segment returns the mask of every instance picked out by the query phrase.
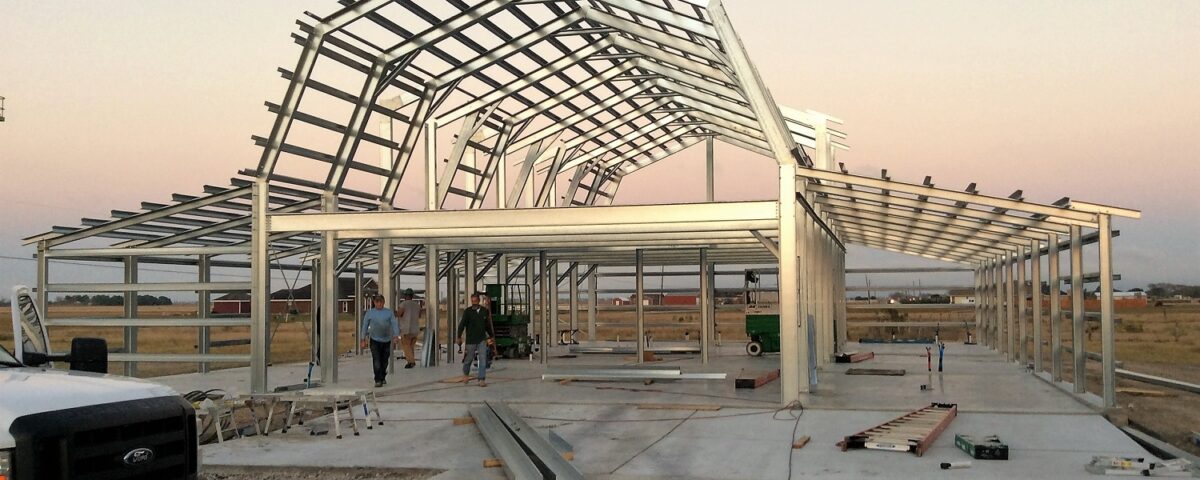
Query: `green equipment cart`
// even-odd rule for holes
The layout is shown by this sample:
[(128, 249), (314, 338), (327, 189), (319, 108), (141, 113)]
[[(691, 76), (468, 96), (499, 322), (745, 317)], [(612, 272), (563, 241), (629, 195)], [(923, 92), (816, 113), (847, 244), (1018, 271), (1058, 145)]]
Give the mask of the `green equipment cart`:
[(530, 335), (530, 306), (527, 286), (522, 284), (487, 284), (485, 290), (489, 300), (493, 326), (495, 333), (495, 348), (497, 354), (506, 358), (515, 358), (527, 356), (532, 352), (532, 339)]
[(773, 302), (769, 292), (764, 292), (760, 286), (760, 273), (755, 270), (745, 270), (744, 294), (747, 305), (745, 312), (745, 328), (749, 341), (746, 346), (746, 353), (753, 356), (760, 356), (765, 353), (778, 353), (780, 349), (780, 323), (779, 308), (777, 302)]

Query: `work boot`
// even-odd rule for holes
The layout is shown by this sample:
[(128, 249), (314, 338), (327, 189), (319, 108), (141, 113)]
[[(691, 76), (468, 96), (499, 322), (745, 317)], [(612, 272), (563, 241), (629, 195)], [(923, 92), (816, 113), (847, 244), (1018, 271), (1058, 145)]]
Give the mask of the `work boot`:
[(485, 381), (484, 380), (480, 380), (479, 382), (479, 386), (482, 387), (487, 387), (487, 385)]
[(383, 386), (383, 382), (379, 381), (378, 381), (373, 385), (377, 388), (378, 388)]
[(415, 364), (416, 363), (410, 362), (404, 366), (405, 369), (409, 369), (414, 368)]

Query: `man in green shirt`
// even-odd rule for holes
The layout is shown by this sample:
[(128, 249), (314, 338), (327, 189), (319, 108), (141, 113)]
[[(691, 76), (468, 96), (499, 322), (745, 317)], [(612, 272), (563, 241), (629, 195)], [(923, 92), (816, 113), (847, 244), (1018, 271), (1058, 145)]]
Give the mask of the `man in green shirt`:
[(463, 358), (463, 369), (464, 381), (469, 380), (469, 373), (477, 352), (479, 363), (478, 370), (479, 386), (486, 387), (485, 380), (489, 357), (488, 343), (493, 338), (494, 334), (490, 320), (490, 314), (486, 308), (480, 305), (480, 293), (473, 293), (470, 298), (471, 306), (466, 308), (463, 313), (457, 329), (455, 344), (462, 344), (465, 331), (466, 346)]

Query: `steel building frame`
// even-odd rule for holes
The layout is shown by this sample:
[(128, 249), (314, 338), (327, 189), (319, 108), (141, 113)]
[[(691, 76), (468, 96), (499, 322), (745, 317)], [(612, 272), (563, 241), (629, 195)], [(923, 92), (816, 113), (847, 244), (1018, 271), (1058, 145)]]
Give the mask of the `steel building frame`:
[[(1098, 230), (1101, 279), (1111, 279), (1110, 216), (1138, 218), (1138, 211), (1068, 200), (1046, 205), (1005, 197), (935, 187), (928, 177), (921, 185), (849, 174), (834, 159), (834, 150), (848, 148), (833, 116), (777, 105), (736, 34), (721, 0), (342, 0), (336, 12), (323, 16), (307, 13), (293, 38), (302, 50), (293, 69), (279, 69), (288, 86), (281, 102), (265, 104), (276, 117), (268, 136), (252, 138), (263, 150), (257, 169), (245, 170), (226, 187), (207, 186), (199, 196), (176, 195), (169, 204), (143, 203), (141, 211), (113, 211), (111, 219), (84, 219), (80, 227), (60, 227), (25, 240), (38, 248), (40, 302), (55, 292), (121, 292), (130, 306), (122, 319), (49, 319), (48, 325), (124, 326), (126, 374), (144, 361), (249, 362), (253, 392), (268, 388), (270, 269), (312, 269), (317, 305), (336, 305), (338, 276), (373, 269), (382, 293), (394, 299), (398, 275), (417, 269), (426, 276), (425, 295), (434, 299), (445, 286), (450, 308), (459, 303), (458, 284), (475, 290), (486, 275), (538, 287), (536, 325), (544, 334), (557, 313), (558, 286), (568, 278), (573, 293), (586, 280), (593, 318), (597, 266), (700, 265), (703, 303), (702, 357), (707, 363), (712, 332), (712, 274), (714, 264), (778, 264), (780, 295), (782, 401), (794, 400), (814, 384), (811, 368), (828, 363), (845, 344), (845, 244), (854, 244), (960, 264), (974, 269), (981, 307), (976, 313), (986, 344), (1012, 355), (1014, 313), (999, 308), (1014, 303), (996, 280), (1002, 272), (1070, 236), (1072, 259), (1080, 252), (1083, 228)], [(623, 178), (700, 142), (707, 146), (708, 202), (673, 205), (612, 205)], [(713, 143), (718, 140), (776, 161), (779, 199), (753, 202), (713, 202)], [(201, 308), (194, 319), (140, 320), (132, 298), (145, 291), (199, 291)], [(200, 352), (167, 355), (136, 352), (138, 327), (167, 325), (199, 328)], [(51, 282), (50, 258), (124, 262), (125, 282), (88, 284)], [(250, 355), (218, 355), (208, 352), (208, 328), (233, 325), (250, 327)], [(1105, 404), (1113, 404), (1112, 281), (1101, 281)], [(211, 292), (250, 291), (253, 309), (249, 318), (209, 318)], [(196, 283), (140, 283), (137, 279), (138, 264), (196, 265)], [(320, 337), (321, 379), (337, 382), (336, 335)], [(249, 268), (248, 282), (214, 282), (212, 267)], [(436, 344), (439, 316), (436, 302), (429, 302), (426, 345)], [(336, 331), (336, 311), (326, 307), (318, 320), (323, 332)], [(421, 193), (416, 210), (400, 209), (408, 193)], [(437, 364), (436, 349), (427, 348), (422, 363)], [(542, 359), (545, 363), (551, 335), (543, 334)], [(644, 312), (638, 307), (638, 330), (644, 331)], [(1076, 306), (1074, 322), (1082, 323), (1082, 307)], [(1057, 370), (1060, 340), (1052, 345)], [(115, 241), (94, 249), (95, 238)]]

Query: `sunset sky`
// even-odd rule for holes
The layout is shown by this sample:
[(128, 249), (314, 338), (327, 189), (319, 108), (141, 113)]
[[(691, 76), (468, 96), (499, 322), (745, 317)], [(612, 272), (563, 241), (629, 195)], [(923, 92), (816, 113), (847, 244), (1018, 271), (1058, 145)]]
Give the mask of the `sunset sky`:
[[(1200, 1), (893, 1), (819, 2), (772, 0), (727, 0), (732, 20), (776, 101), (792, 107), (822, 111), (844, 119), (852, 151), (838, 153), (852, 173), (876, 175), (885, 167), (893, 179), (918, 182), (928, 174), (938, 186), (960, 189), (975, 181), (983, 193), (1002, 196), (1022, 188), (1028, 200), (1049, 203), (1063, 196), (1143, 210), (1143, 220), (1116, 220), (1115, 271), (1124, 275), (1117, 288), (1143, 287), (1153, 281), (1200, 284)], [(299, 49), (288, 37), (304, 9), (325, 15), (337, 2), (304, 0), (178, 2), (168, 1), (102, 1), (0, 2), (0, 96), (7, 97), (7, 121), (0, 123), (0, 160), (5, 188), (0, 189), (0, 297), (8, 297), (11, 284), (35, 282), (34, 262), (7, 257), (31, 258), (19, 239), (59, 225), (78, 225), (80, 217), (107, 218), (110, 209), (137, 210), (140, 201), (168, 202), (171, 192), (198, 194), (204, 184), (225, 185), (238, 169), (256, 166), (260, 152), (249, 135), (267, 135), (273, 118), (262, 102), (279, 102), (286, 85), (274, 69), (293, 66)], [(620, 203), (696, 201), (703, 198), (702, 149), (694, 149), (629, 177), (621, 186)], [(774, 161), (721, 145), (718, 155), (718, 199), (774, 198)], [(929, 263), (855, 247), (848, 261), (851, 266), (924, 265)], [(1087, 261), (1096, 269), (1093, 247)]]

